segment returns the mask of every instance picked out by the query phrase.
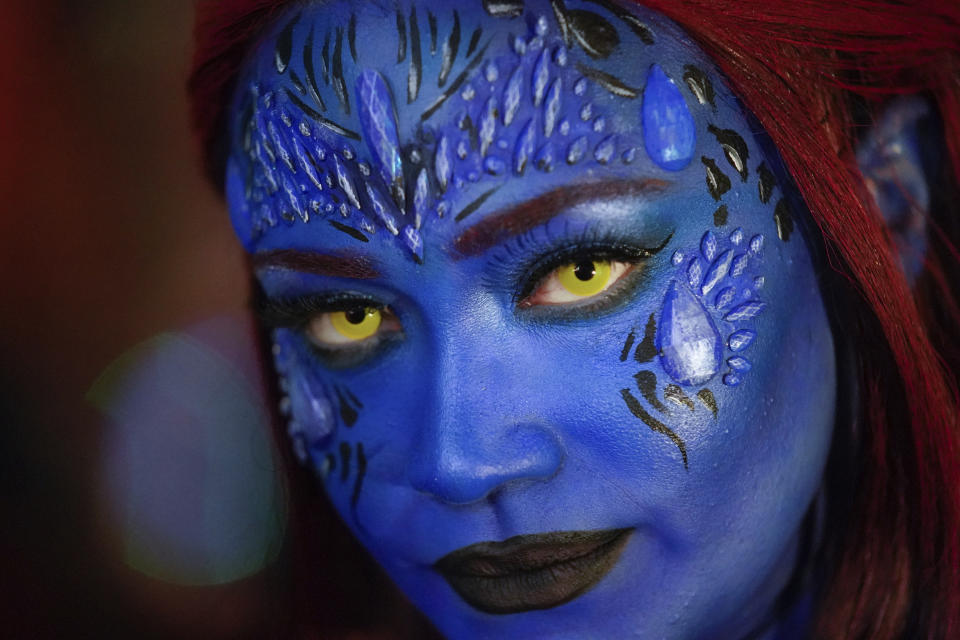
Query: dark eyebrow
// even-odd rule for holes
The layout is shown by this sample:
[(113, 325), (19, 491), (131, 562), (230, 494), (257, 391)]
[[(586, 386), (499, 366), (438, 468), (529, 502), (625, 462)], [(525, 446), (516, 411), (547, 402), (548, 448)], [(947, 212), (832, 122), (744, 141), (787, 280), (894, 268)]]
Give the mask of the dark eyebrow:
[(594, 200), (626, 196), (647, 195), (662, 192), (670, 183), (662, 179), (648, 178), (644, 179), (615, 180), (565, 185), (513, 206), (491, 214), (459, 235), (454, 241), (455, 259), (475, 256), (506, 240), (543, 224), (570, 207)]
[(269, 268), (280, 268), (318, 275), (357, 279), (372, 279), (381, 276), (370, 259), (362, 256), (328, 254), (311, 251), (288, 249), (261, 251), (253, 255), (252, 261), (254, 270)]

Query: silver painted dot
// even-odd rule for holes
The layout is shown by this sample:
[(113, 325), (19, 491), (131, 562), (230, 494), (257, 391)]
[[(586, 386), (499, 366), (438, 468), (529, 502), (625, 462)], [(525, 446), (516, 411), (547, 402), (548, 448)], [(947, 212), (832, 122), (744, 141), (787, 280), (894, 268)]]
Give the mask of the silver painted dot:
[(476, 94), (475, 90), (472, 85), (468, 84), (461, 93), (461, 97), (466, 101), (470, 101), (474, 98)]
[(518, 36), (514, 38), (513, 44), (513, 48), (516, 53), (521, 56), (525, 54), (527, 49), (527, 44), (525, 40)]
[(584, 95), (586, 91), (587, 86), (587, 82), (586, 78), (581, 77), (574, 85), (574, 91), (575, 95), (580, 96)]
[(591, 103), (585, 103), (581, 108), (579, 113), (581, 120), (585, 121), (589, 121), (591, 119), (593, 112)]

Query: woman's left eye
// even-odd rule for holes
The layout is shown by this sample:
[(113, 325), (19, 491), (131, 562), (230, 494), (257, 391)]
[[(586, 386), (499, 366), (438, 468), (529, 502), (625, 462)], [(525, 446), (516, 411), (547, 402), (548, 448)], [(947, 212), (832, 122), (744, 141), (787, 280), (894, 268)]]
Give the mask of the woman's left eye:
[(621, 260), (603, 259), (583, 259), (564, 264), (555, 268), (547, 274), (531, 293), (518, 303), (518, 307), (525, 308), (539, 306), (562, 305), (585, 300), (602, 294), (634, 269), (637, 264)]

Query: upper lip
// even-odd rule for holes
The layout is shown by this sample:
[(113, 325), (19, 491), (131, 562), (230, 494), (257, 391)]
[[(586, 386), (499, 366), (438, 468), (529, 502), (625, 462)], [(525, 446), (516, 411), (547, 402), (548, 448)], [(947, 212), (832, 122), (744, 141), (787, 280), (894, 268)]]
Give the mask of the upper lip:
[(434, 567), (468, 603), (481, 610), (493, 613), (508, 613), (557, 606), (578, 596), (599, 581), (614, 565), (632, 528), (584, 531), (567, 531), (515, 536), (503, 541), (481, 542), (453, 551), (436, 562)]

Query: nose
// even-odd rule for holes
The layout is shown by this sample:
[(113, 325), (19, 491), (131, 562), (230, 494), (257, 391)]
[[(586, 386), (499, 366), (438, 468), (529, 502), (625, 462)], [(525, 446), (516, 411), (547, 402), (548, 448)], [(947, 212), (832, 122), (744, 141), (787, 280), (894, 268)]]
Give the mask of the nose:
[(506, 490), (510, 487), (520, 489), (525, 482), (549, 479), (561, 468), (564, 458), (564, 450), (557, 436), (544, 425), (533, 423), (509, 424), (500, 428), (478, 421), (469, 423), (436, 425), (411, 460), (409, 479), (414, 488), (448, 504), (468, 504), (482, 499), (499, 490)]

